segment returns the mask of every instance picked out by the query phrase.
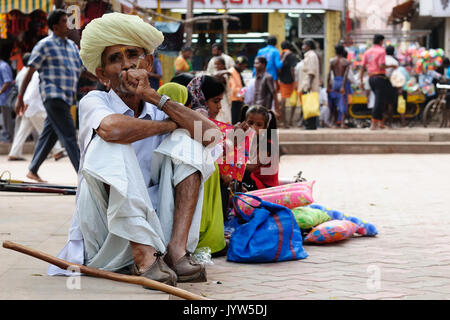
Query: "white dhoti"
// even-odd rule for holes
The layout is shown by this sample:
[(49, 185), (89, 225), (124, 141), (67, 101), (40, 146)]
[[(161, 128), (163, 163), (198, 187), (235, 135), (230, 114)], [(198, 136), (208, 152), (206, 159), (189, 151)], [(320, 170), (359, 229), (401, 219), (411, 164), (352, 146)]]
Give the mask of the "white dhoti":
[[(145, 183), (135, 152), (131, 145), (123, 145), (106, 142), (97, 136), (91, 142), (84, 158), (82, 173), (84, 178), (80, 183), (76, 210), (68, 243), (58, 256), (69, 261), (109, 271), (115, 271), (133, 263), (130, 241), (153, 246), (157, 251), (165, 252), (171, 236), (174, 217), (175, 189), (178, 184), (198, 170), (202, 178), (198, 199), (188, 237), (187, 250), (193, 252), (198, 244), (203, 198), (203, 184), (214, 171), (214, 161), (209, 157), (210, 153), (199, 143), (193, 140), (181, 130), (176, 130), (163, 141), (153, 154), (151, 170), (151, 185)], [(51, 265), (49, 275), (66, 274), (66, 272)], [(153, 207), (151, 199), (158, 188), (156, 195), (158, 204)], [(110, 185), (109, 199), (106, 192), (105, 184)], [(80, 255), (79, 248), (83, 246), (84, 254)], [(82, 256), (84, 261), (75, 261)], [(80, 235), (82, 235), (82, 245), (80, 246)]]

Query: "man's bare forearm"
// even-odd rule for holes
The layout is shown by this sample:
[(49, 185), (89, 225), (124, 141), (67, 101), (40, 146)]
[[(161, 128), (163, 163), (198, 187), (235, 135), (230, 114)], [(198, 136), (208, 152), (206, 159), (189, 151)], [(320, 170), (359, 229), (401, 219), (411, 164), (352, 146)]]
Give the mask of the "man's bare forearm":
[(98, 135), (104, 140), (108, 142), (123, 144), (129, 144), (149, 137), (168, 133), (174, 131), (177, 127), (176, 123), (168, 119), (162, 121), (158, 121), (138, 119), (119, 114), (113, 114), (104, 118), (100, 124), (99, 128), (96, 130)]
[[(186, 129), (189, 133), (194, 139), (200, 139), (203, 141), (198, 141), (205, 146), (209, 145), (213, 141), (209, 140), (204, 141), (205, 133), (209, 130), (213, 130), (217, 131), (216, 136), (220, 136), (220, 132), (217, 126), (211, 121), (206, 117), (200, 113), (190, 109), (176, 102), (168, 101), (163, 107), (163, 111), (181, 128)], [(148, 95), (145, 100), (155, 105), (157, 105), (160, 99), (158, 95)], [(196, 135), (195, 128), (196, 125), (201, 127), (201, 137)], [(211, 134), (212, 132), (208, 132)]]

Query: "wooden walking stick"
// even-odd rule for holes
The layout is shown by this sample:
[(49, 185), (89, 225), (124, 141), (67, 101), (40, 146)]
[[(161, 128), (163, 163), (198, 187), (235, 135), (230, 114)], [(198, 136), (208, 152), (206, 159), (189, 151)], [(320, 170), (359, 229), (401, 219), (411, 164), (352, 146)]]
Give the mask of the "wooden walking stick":
[(77, 187), (76, 186), (72, 186), (58, 185), (44, 183), (34, 182), (30, 182), (19, 180), (6, 180), (0, 179), (0, 183), (7, 184), (16, 185), (20, 185), (20, 186), (24, 185), (28, 186), (41, 187), (55, 188), (66, 189), (77, 189)]
[(65, 270), (69, 267), (77, 267), (81, 273), (92, 276), (122, 282), (141, 285), (146, 287), (164, 292), (188, 300), (210, 300), (210, 299), (197, 295), (188, 291), (155, 281), (145, 277), (125, 275), (89, 267), (82, 265), (71, 263), (48, 254), (10, 241), (3, 241), (3, 248), (9, 249), (23, 253), (45, 261), (58, 267)]
[(43, 193), (55, 193), (65, 195), (76, 195), (76, 190), (72, 189), (55, 188), (36, 186), (25, 184), (8, 184), (0, 183), (0, 191), (15, 192), (20, 192)]

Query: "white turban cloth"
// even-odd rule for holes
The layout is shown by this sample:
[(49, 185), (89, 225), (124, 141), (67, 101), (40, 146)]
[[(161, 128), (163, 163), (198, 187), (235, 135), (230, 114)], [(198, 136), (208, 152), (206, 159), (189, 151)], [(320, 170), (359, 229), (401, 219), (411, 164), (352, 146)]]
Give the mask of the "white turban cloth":
[(83, 31), (80, 46), (81, 47), (80, 54), (83, 63), (87, 70), (95, 75), (96, 68), (101, 67), (101, 56), (106, 47), (117, 45), (123, 45), (140, 47), (145, 49), (148, 54), (153, 54), (154, 50), (163, 42), (164, 38), (163, 34), (154, 27), (144, 21), (138, 16), (134, 15), (130, 15), (115, 12), (106, 14), (99, 18), (95, 19), (90, 22)]

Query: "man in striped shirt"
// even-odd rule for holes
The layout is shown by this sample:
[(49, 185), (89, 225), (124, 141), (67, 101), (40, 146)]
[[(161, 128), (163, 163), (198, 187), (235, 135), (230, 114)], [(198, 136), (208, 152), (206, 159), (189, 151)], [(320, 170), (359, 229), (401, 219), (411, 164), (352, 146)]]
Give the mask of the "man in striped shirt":
[(29, 70), (24, 79), (20, 88), (15, 108), (16, 113), (20, 116), (24, 113), (26, 107), (23, 102), (23, 96), (34, 72), (38, 71), (40, 79), (40, 91), (47, 114), (43, 130), (37, 142), (27, 177), (40, 182), (44, 182), (37, 173), (40, 166), (46, 158), (58, 139), (62, 142), (75, 170), (78, 171), (79, 166), (80, 152), (77, 142), (75, 126), (69, 109), (73, 104), (78, 82), (82, 68), (82, 63), (77, 46), (73, 41), (67, 38), (69, 30), (67, 23), (67, 13), (60, 8), (48, 14), (48, 26), (54, 32), (37, 43), (33, 49), (28, 64)]

